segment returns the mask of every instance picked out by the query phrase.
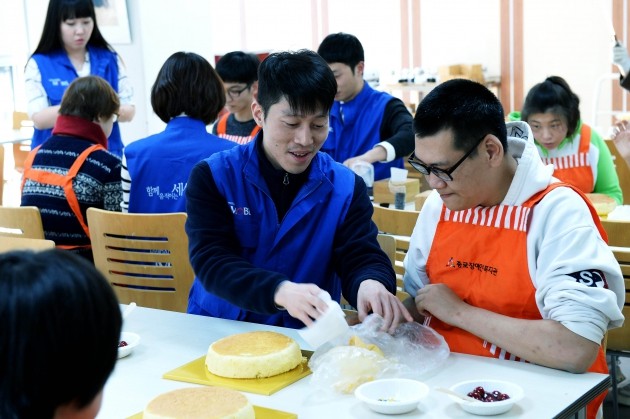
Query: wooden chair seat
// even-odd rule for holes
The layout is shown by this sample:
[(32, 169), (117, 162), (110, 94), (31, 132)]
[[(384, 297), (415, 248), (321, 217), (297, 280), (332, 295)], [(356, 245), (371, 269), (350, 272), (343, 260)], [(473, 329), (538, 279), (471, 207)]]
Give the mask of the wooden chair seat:
[(153, 214), (133, 214), (114, 212), (93, 208), (88, 208), (87, 217), (95, 265), (105, 276), (111, 284), (121, 303), (128, 304), (134, 302), (141, 306), (183, 312), (187, 312), (188, 296), (194, 277), (188, 254), (188, 240), (184, 227), (187, 215), (183, 213)]
[(51, 249), (55, 247), (55, 242), (51, 240), (41, 239), (37, 239), (17, 237), (3, 237), (0, 241), (0, 253), (16, 250), (42, 250)]

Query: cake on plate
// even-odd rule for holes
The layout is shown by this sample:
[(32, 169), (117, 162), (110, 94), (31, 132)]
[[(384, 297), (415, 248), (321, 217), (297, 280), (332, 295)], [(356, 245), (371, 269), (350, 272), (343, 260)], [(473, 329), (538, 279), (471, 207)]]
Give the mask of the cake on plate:
[(209, 346), (205, 362), (208, 371), (218, 376), (232, 378), (262, 378), (274, 376), (291, 370), (300, 365), (303, 359), (299, 346), (295, 340), (280, 333), (268, 331), (257, 331), (231, 335), (216, 341)]
[(253, 407), (247, 398), (238, 391), (212, 386), (206, 387), (184, 388), (161, 394), (149, 402), (143, 413), (143, 419), (173, 419), (177, 418), (200, 419), (254, 419), (255, 415)]

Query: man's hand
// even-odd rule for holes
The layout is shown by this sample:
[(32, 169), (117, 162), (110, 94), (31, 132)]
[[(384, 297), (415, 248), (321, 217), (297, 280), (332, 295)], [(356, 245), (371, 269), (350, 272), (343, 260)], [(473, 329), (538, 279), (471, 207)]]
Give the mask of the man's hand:
[(626, 161), (630, 166), (630, 122), (623, 120), (617, 123), (616, 123), (611, 136), (619, 153)]
[(358, 291), (357, 302), (357, 307), (360, 321), (364, 320), (370, 312), (378, 314), (384, 319), (382, 330), (393, 333), (398, 325), (404, 320), (409, 322), (413, 321), (413, 319), (401, 301), (387, 290), (382, 283), (374, 280), (366, 280), (361, 283)]
[(620, 43), (616, 43), (613, 49), (613, 63), (617, 65), (624, 78), (630, 70), (630, 58), (626, 49), (624, 45)]
[(418, 290), (415, 300), (416, 307), (419, 313), (426, 317), (429, 316), (434, 316), (446, 323), (451, 325), (458, 326), (456, 323), (457, 317), (462, 315), (462, 313), (468, 305), (464, 302), (445, 284), (429, 284)]
[(277, 287), (274, 299), (275, 304), (286, 309), (291, 316), (303, 322), (306, 326), (310, 326), (313, 322), (317, 318), (328, 309), (327, 303), (318, 296), (322, 289), (313, 284), (299, 284), (288, 281), (284, 281)]

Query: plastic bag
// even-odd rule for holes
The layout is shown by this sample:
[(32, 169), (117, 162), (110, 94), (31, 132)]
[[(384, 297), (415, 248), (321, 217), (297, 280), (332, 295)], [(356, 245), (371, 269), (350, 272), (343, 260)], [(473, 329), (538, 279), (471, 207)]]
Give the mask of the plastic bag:
[(352, 393), (356, 387), (365, 382), (381, 378), (406, 378), (417, 379), (440, 366), (449, 356), (450, 350), (444, 338), (431, 328), (414, 322), (400, 324), (393, 335), (380, 331), (383, 320), (378, 314), (371, 314), (361, 323), (351, 327), (347, 333), (319, 347), (312, 356), (308, 364), (313, 373), (310, 383), (323, 389), (341, 393)]

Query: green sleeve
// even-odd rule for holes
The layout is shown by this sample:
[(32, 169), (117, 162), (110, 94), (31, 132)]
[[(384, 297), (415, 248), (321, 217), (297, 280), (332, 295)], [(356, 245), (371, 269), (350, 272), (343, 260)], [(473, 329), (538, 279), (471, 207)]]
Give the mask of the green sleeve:
[(597, 168), (597, 180), (595, 184), (593, 192), (605, 194), (615, 199), (618, 205), (623, 205), (623, 197), (617, 174), (611, 154), (609, 149), (602, 137), (595, 130), (591, 130), (591, 143), (599, 149), (599, 156)]

